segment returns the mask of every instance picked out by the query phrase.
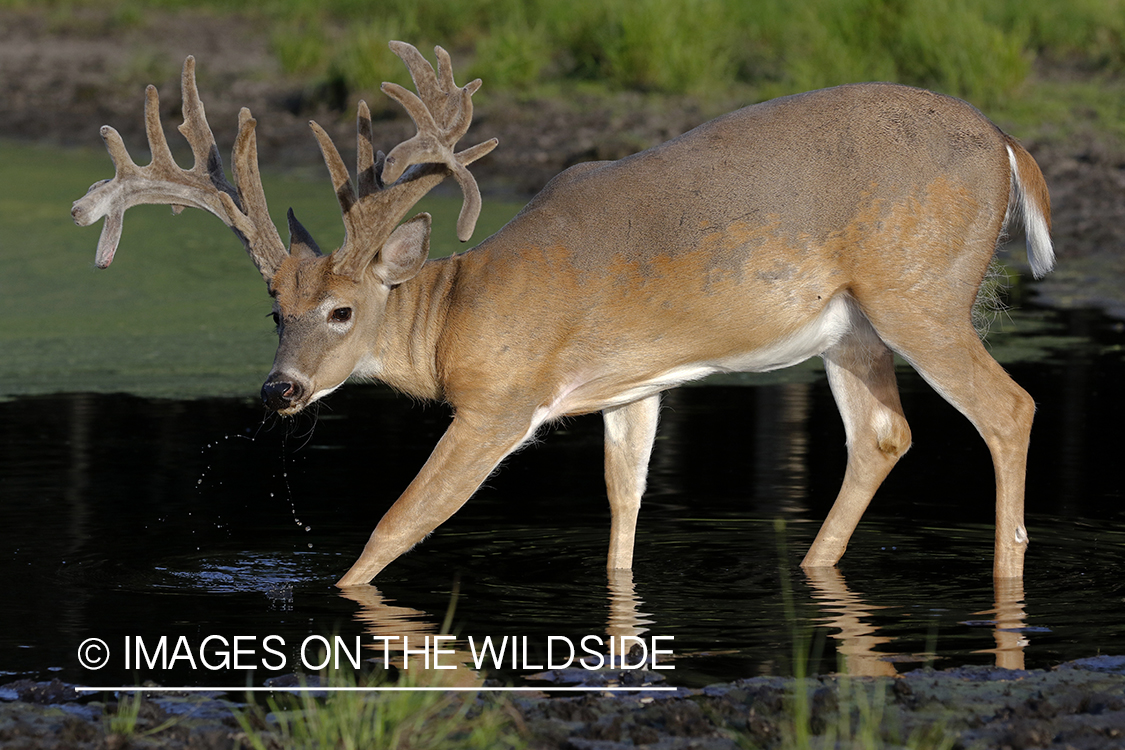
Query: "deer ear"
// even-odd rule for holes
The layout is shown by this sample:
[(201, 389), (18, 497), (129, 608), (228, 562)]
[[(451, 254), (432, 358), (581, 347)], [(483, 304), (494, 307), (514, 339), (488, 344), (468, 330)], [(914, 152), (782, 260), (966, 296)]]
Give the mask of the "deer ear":
[(428, 213), (420, 213), (394, 230), (376, 257), (371, 267), (374, 272), (388, 285), (400, 284), (412, 278), (417, 274), (428, 257), (431, 217)]
[(317, 244), (308, 231), (296, 218), (291, 207), (287, 214), (290, 237), (289, 249), (290, 255), (309, 258), (318, 257), (322, 254)]

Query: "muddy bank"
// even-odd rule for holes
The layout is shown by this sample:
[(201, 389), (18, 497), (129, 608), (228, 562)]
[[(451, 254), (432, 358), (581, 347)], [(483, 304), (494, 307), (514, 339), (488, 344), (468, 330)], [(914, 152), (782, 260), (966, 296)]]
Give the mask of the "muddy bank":
[[(323, 163), (308, 125), (311, 118), (327, 129), (348, 161), (354, 152), (356, 101), (364, 98), (372, 107), (375, 143), (385, 150), (415, 134), (413, 124), (398, 105), (378, 91), (341, 91), (333, 86), (286, 77), (271, 54), (264, 31), (249, 21), (188, 13), (146, 13), (146, 21), (123, 27), (95, 9), (77, 9), (69, 23), (32, 11), (0, 11), (0, 136), (62, 145), (102, 148), (97, 129), (108, 123), (117, 129), (140, 160), (145, 144), (143, 117), (144, 88), (149, 82), (158, 86), (166, 132), (181, 122), (180, 69), (187, 54), (198, 58), (197, 80), (210, 123), (225, 159), (236, 136), (238, 109), (248, 106), (255, 116), (260, 162), (272, 167), (317, 166)], [(474, 122), (462, 145), (498, 137), (502, 146), (472, 168), (484, 186), (530, 196), (566, 166), (593, 159), (617, 159), (673, 137), (744, 102), (717, 102), (706, 107), (689, 98), (649, 97), (634, 92), (517, 102), (485, 88), (476, 96)], [(178, 136), (169, 136), (173, 149), (183, 145)]]
[[(270, 53), (265, 32), (251, 21), (189, 13), (146, 13), (144, 20), (124, 23), (101, 10), (77, 8), (65, 17), (33, 10), (0, 12), (0, 137), (99, 148), (98, 127), (108, 123), (117, 128), (138, 155), (144, 143), (142, 111), (144, 85), (151, 82), (160, 88), (166, 130), (180, 122), (179, 68), (188, 53), (199, 59), (199, 81), (209, 118), (223, 153), (229, 153), (239, 107), (247, 106), (256, 114), (261, 163), (277, 168), (316, 166), (321, 159), (306, 125), (313, 118), (328, 129), (349, 160), (354, 136), (353, 108), (357, 99), (366, 98), (375, 110), (375, 140), (386, 149), (414, 134), (408, 118), (379, 92), (351, 92), (286, 77)], [(669, 139), (714, 116), (749, 102), (649, 96), (628, 92), (521, 101), (489, 94), (486, 81), (466, 144), (497, 136), (502, 146), (472, 168), (486, 191), (530, 195), (566, 166), (593, 159), (617, 159)], [(1038, 138), (1037, 134), (1019, 133), (1043, 168), (1051, 191), (1059, 265), (1053, 274), (1033, 288), (1041, 303), (1064, 307), (1097, 306), (1125, 319), (1125, 152), (1092, 137)], [(1012, 262), (1027, 271), (1022, 252), (1012, 255)], [(1075, 75), (1059, 71), (1041, 71), (1040, 75)]]
[[(1125, 657), (1096, 657), (1063, 664), (1051, 670), (1019, 671), (974, 666), (943, 671), (919, 670), (894, 678), (816, 677), (807, 682), (808, 731), (815, 737), (834, 736), (840, 740), (858, 736), (865, 726), (889, 746), (942, 738), (953, 748), (1070, 748), (1089, 750), (1125, 747)], [(630, 747), (693, 748), (784, 747), (794, 739), (795, 683), (792, 679), (762, 677), (671, 693), (627, 694), (592, 693), (570, 698), (527, 693), (511, 700), (513, 723), (529, 747), (564, 750), (617, 750)], [(0, 686), (0, 745), (6, 748), (213, 748), (250, 747), (230, 708), (244, 698), (238, 692), (164, 695), (143, 702), (132, 737), (110, 733), (108, 719), (118, 708), (112, 696), (81, 697), (68, 684), (22, 682)]]
[[(845, 745), (868, 730), (888, 747), (912, 742), (922, 747), (939, 747), (943, 739), (953, 748), (1121, 748), (1125, 743), (1125, 658), (1098, 658), (1068, 663), (1049, 671), (1024, 671), (971, 667), (943, 671), (919, 670), (894, 678), (815, 677), (806, 683), (808, 719), (804, 726), (812, 737), (834, 738)], [(800, 730), (794, 723), (797, 703), (795, 681), (781, 678), (753, 678), (676, 694), (668, 698), (586, 696), (581, 698), (516, 701), (537, 747), (591, 750), (617, 750), (630, 747), (734, 749), (748, 746), (766, 748), (791, 746)]]

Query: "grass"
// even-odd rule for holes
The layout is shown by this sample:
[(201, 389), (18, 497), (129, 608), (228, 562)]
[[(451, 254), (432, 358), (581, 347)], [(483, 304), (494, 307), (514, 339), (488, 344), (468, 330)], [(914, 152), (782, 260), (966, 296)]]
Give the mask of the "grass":
[[(44, 4), (60, 20), (79, 8), (105, 11), (112, 25), (138, 24), (153, 9), (237, 13), (259, 19), (268, 30), (275, 55), (289, 74), (339, 83), (352, 92), (371, 93), (384, 79), (404, 82), (402, 68), (384, 44), (388, 38), (404, 38), (423, 48), (439, 42), (470, 62), (460, 70), (485, 79), (493, 91), (526, 90), (562, 82), (592, 81), (611, 89), (710, 94), (746, 87), (768, 96), (849, 81), (881, 79), (926, 86), (991, 107), (1018, 95), (1036, 58), (1072, 61), (1091, 71), (1125, 72), (1125, 0), (808, 0), (799, 4), (783, 0), (481, 0), (265, 0), (245, 3), (220, 0), (50, 0)], [(28, 7), (28, 0), (0, 0), (0, 7)]]
[(106, 735), (116, 735), (124, 737), (131, 737), (136, 733), (143, 699), (143, 693), (128, 693), (119, 700), (113, 713), (103, 713), (103, 727)]
[(903, 729), (897, 725), (894, 715), (888, 710), (887, 680), (864, 680), (843, 675), (835, 679), (835, 709), (814, 720), (809, 692), (815, 687), (809, 679), (796, 679), (791, 700), (791, 722), (781, 727), (781, 747), (787, 750), (889, 750), (894, 747), (909, 750), (951, 750), (957, 743), (957, 738), (939, 723), (916, 729), (903, 738)]
[[(342, 750), (475, 749), (515, 750), (525, 746), (514, 710), (508, 708), (503, 701), (470, 693), (418, 692), (367, 692), (356, 690), (333, 692), (325, 699), (315, 698), (312, 691), (269, 697), (267, 705), (235, 710), (235, 716), (243, 730), (246, 742), (256, 750), (338, 748)], [(367, 684), (348, 671), (331, 672), (325, 683), (334, 687), (356, 688)], [(413, 678), (403, 677), (397, 684), (398, 688), (416, 686)]]
[[(131, 739), (151, 737), (179, 724), (186, 716), (173, 716), (155, 725), (141, 730), (140, 725), (148, 723), (141, 716), (145, 701), (143, 692), (135, 692), (122, 695), (115, 705), (113, 711), (104, 713), (102, 717), (102, 724), (107, 746), (127, 746)], [(124, 742), (116, 742), (109, 738), (117, 738)]]
[[(453, 53), (459, 82), (481, 77), (487, 84), (475, 98), (484, 107), (493, 96), (506, 102), (558, 97), (575, 100), (642, 92), (651, 97), (690, 97), (708, 114), (791, 93), (851, 82), (883, 79), (919, 86), (967, 99), (1007, 130), (1025, 139), (1094, 138), (1115, 149), (1125, 149), (1125, 0), (803, 0), (547, 0), (203, 0), (0, 0), (0, 8), (41, 14), (53, 28), (75, 34), (110, 33), (159, 21), (158, 13), (176, 11), (246, 17), (261, 29), (281, 70), (312, 97), (332, 107), (346, 107), (363, 97), (380, 113), (398, 109), (377, 91), (383, 80), (409, 84), (404, 65), (386, 48), (388, 39), (409, 40), (425, 52), (440, 43)], [(136, 60), (112, 75), (136, 84), (172, 77), (180, 61), (163, 59), (158, 53), (138, 51)]]
[[(856, 678), (843, 674), (836, 677), (824, 688), (818, 679), (802, 676), (796, 677), (787, 704), (788, 717), (780, 726), (780, 747), (786, 750), (890, 750), (895, 747), (910, 750), (951, 750), (957, 743), (957, 737), (940, 721), (917, 727), (904, 736), (904, 729), (898, 723), (899, 714), (890, 710), (891, 699), (887, 695), (890, 685), (887, 679)], [(817, 707), (817, 691), (832, 691), (830, 699), (821, 698)]]

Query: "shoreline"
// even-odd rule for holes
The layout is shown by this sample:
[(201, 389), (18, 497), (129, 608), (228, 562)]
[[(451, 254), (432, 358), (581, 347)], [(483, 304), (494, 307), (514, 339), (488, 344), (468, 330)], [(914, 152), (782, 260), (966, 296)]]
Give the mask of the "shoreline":
[[(797, 678), (756, 677), (694, 689), (638, 695), (597, 691), (582, 695), (519, 694), (506, 700), (519, 735), (531, 748), (609, 750), (634, 747), (675, 748), (737, 748), (748, 742), (760, 747), (782, 746), (794, 732), (843, 739), (864, 721), (875, 721), (881, 741), (893, 744), (923, 738), (961, 748), (1119, 748), (1125, 739), (1125, 657), (1098, 656), (1068, 662), (1047, 670), (1013, 670), (989, 667), (914, 670), (894, 677), (816, 676), (806, 678), (805, 704), (800, 703)], [(99, 693), (83, 699), (70, 685), (57, 681), (42, 683), (23, 681), (0, 686), (0, 742), (11, 748), (149, 748), (166, 750), (250, 747), (246, 733), (231, 711), (245, 705), (240, 689), (219, 693), (173, 693), (145, 699), (140, 705), (135, 732), (125, 736), (108, 731), (108, 718), (120, 706)], [(806, 727), (794, 715), (806, 712)], [(480, 702), (470, 692), (465, 700)]]

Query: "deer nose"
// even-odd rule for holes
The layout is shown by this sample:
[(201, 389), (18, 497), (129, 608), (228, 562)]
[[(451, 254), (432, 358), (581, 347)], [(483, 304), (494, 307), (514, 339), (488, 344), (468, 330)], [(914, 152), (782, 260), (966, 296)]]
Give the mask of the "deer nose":
[(281, 411), (291, 406), (294, 401), (298, 401), (301, 397), (303, 389), (299, 383), (279, 379), (277, 380), (267, 380), (261, 391), (262, 400), (267, 408), (273, 411)]

